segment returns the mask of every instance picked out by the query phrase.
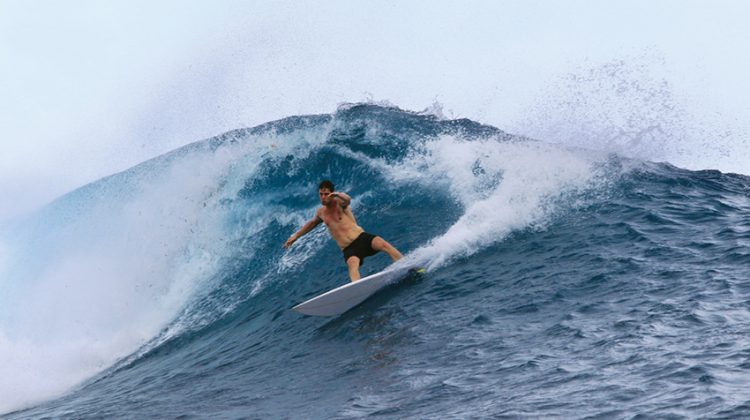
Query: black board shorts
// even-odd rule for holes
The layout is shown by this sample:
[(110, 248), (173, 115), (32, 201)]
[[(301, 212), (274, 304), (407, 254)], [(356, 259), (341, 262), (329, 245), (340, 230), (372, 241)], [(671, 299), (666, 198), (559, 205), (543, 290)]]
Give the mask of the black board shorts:
[(345, 263), (350, 257), (355, 256), (360, 259), (360, 266), (363, 265), (365, 257), (371, 256), (379, 252), (372, 248), (372, 241), (376, 236), (366, 232), (362, 232), (350, 245), (343, 249)]

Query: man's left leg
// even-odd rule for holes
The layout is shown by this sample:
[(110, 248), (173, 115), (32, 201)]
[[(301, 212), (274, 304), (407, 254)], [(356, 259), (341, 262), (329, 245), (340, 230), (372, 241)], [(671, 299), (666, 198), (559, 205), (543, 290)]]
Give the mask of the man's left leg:
[(371, 247), (376, 251), (381, 251), (386, 252), (395, 262), (404, 256), (394, 247), (389, 243), (377, 235), (371, 242)]

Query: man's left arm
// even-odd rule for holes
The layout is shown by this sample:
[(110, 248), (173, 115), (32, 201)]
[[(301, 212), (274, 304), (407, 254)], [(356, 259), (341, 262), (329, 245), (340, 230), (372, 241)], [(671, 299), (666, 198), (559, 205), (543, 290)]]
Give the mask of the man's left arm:
[(349, 206), (351, 202), (351, 198), (348, 194), (341, 192), (335, 192), (330, 194), (340, 200), (341, 207), (345, 209)]

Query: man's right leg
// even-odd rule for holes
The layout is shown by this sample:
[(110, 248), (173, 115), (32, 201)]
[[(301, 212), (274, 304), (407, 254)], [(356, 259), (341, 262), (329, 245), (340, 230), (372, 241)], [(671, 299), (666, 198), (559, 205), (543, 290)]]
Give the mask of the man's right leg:
[(352, 282), (354, 282), (360, 279), (360, 274), (359, 269), (360, 265), (360, 261), (359, 257), (351, 256), (346, 261), (348, 268), (350, 278)]

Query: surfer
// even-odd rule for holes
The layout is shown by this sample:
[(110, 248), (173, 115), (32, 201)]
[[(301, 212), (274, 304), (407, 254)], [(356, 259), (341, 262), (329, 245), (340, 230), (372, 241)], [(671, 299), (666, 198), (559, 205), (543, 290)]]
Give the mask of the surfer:
[(351, 197), (343, 192), (335, 192), (334, 184), (328, 180), (324, 180), (319, 185), (319, 195), (322, 206), (316, 211), (316, 215), (286, 241), (284, 247), (289, 248), (294, 242), (317, 226), (322, 222), (326, 224), (331, 235), (343, 252), (345, 261), (348, 267), (349, 275), (352, 282), (360, 279), (359, 269), (363, 263), (364, 259), (381, 251), (386, 252), (395, 262), (404, 256), (397, 249), (380, 237), (366, 232), (358, 225), (350, 207)]

